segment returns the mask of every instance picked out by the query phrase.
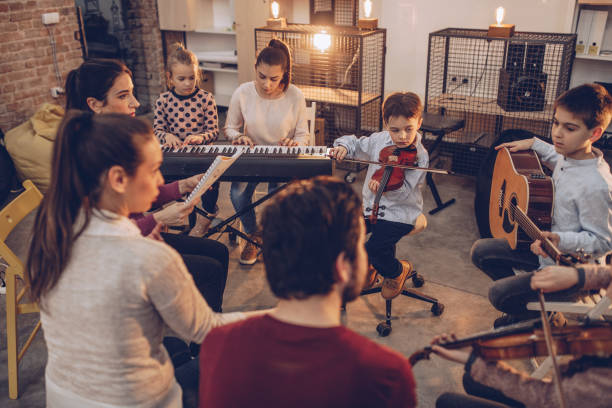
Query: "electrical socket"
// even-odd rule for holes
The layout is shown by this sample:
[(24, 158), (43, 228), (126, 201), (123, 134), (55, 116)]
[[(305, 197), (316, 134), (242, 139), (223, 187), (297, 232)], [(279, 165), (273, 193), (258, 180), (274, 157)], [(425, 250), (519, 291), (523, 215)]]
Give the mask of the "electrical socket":
[(55, 24), (59, 23), (59, 13), (57, 12), (53, 12), (49, 13), (46, 13), (42, 14), (42, 21), (44, 25), (48, 25)]
[(53, 98), (57, 98), (61, 95), (65, 93), (64, 89), (61, 87), (53, 87), (49, 89)]
[(469, 78), (467, 77), (463, 77), (461, 82), (463, 83), (461, 84), (468, 84), (469, 82)]

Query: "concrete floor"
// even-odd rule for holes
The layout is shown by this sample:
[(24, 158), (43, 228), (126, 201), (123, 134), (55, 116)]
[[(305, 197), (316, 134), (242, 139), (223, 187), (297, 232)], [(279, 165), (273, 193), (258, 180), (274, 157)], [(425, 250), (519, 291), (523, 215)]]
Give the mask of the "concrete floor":
[[(421, 291), (439, 298), (446, 308), (442, 316), (434, 316), (430, 311), (430, 305), (410, 298), (401, 297), (393, 302), (395, 317), (392, 334), (384, 339), (376, 334), (377, 323), (384, 318), (385, 304), (379, 294), (362, 297), (349, 305), (343, 321), (350, 328), (407, 356), (428, 344), (433, 336), (445, 332), (454, 332), (461, 336), (490, 328), (497, 313), (487, 301), (487, 292), (491, 282), (470, 263), (469, 252), (472, 243), (479, 238), (473, 211), (474, 179), (451, 176), (435, 176), (440, 193), (444, 199), (456, 198), (456, 203), (436, 215), (428, 216), (429, 227), (417, 236), (406, 237), (399, 243), (397, 253), (400, 258), (410, 260), (427, 281)], [(20, 366), (20, 400), (8, 400), (5, 329), (4, 323), (0, 327), (0, 407), (44, 407), (44, 369), (46, 358), (46, 350), (42, 335), (38, 335)], [(250, 310), (272, 307), (277, 303), (268, 288), (261, 263), (246, 268), (238, 263), (240, 247), (229, 246), (231, 256), (228, 282), (224, 300), (224, 311)], [(423, 361), (414, 368), (420, 407), (434, 407), (436, 396), (445, 391), (461, 391), (462, 366), (433, 357), (431, 361)], [(9, 238), (21, 254), (27, 241), (27, 221), (22, 227)], [(223, 183), (220, 198), (221, 217), (231, 214), (228, 183)], [(36, 319), (25, 317), (20, 319), (20, 332), (33, 327)], [(425, 210), (434, 208), (431, 192), (424, 187)], [(364, 171), (353, 185), (360, 191)], [(0, 300), (0, 313), (4, 316), (5, 302)], [(227, 244), (227, 233), (218, 239)], [(345, 172), (340, 170), (335, 173), (342, 178)]]

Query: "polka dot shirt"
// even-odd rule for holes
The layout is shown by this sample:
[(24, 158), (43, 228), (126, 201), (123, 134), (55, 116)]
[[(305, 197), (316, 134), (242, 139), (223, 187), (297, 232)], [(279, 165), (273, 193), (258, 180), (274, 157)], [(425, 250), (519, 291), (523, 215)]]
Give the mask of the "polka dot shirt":
[(195, 134), (203, 134), (212, 137), (209, 143), (218, 138), (218, 119), (216, 103), (212, 94), (203, 90), (197, 88), (192, 94), (183, 96), (176, 93), (172, 90), (161, 94), (157, 100), (155, 108), (154, 127), (155, 134), (161, 143), (166, 143), (166, 134), (173, 134), (178, 137), (183, 141), (189, 136)]

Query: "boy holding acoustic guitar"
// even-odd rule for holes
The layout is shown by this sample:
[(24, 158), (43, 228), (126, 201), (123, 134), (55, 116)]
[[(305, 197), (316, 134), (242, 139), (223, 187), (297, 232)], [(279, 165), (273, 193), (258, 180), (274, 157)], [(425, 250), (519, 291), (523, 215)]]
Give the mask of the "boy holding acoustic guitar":
[[(567, 91), (558, 97), (554, 105), (554, 115), (551, 134), (553, 145), (534, 138), (505, 143), (495, 147), (500, 151), (496, 165), (497, 172), (500, 155), (510, 157), (516, 152), (532, 149), (548, 167), (553, 168), (551, 192), (553, 197), (551, 205), (552, 214), (550, 231), (540, 231), (521, 223), (521, 213), (516, 209), (523, 198), (503, 190), (507, 180), (502, 180), (502, 191), (493, 190), (496, 185), (496, 174), (511, 181), (513, 171), (517, 177), (527, 178), (531, 187), (539, 182), (530, 174), (521, 173), (518, 162), (510, 165), (507, 170), (494, 173), (490, 219), (495, 223), (495, 217), (507, 218), (499, 223), (506, 232), (511, 230), (510, 224), (518, 223), (533, 241), (529, 248), (515, 249), (516, 245), (492, 231), (494, 238), (481, 239), (474, 243), (471, 253), (473, 263), (495, 281), (489, 292), (490, 302), (499, 310), (508, 314), (496, 320), (494, 326), (499, 327), (532, 317), (525, 307), (528, 301), (535, 300), (536, 294), (530, 289), (531, 271), (553, 264), (551, 254), (572, 254), (582, 251), (594, 257), (600, 257), (612, 249), (612, 175), (601, 151), (592, 146), (602, 135), (612, 119), (612, 98), (605, 88), (596, 84), (586, 84)], [(573, 298), (577, 292), (570, 289), (546, 298), (554, 300), (568, 300)], [(515, 275), (514, 269), (524, 270), (530, 273)], [(499, 200), (499, 213), (493, 208)], [(502, 206), (510, 207), (510, 211), (501, 211)], [(530, 224), (532, 220), (526, 219), (525, 223)]]
[[(412, 266), (408, 261), (398, 260), (395, 255), (395, 247), (398, 241), (413, 230), (422, 211), (423, 201), (421, 190), (425, 175), (424, 171), (369, 165), (363, 188), (363, 204), (367, 230), (371, 235), (365, 245), (371, 265), (364, 289), (368, 289), (375, 284), (377, 273), (384, 277), (381, 290), (382, 298), (389, 299), (397, 297), (402, 291), (405, 281), (412, 271)], [(429, 162), (428, 154), (421, 142), (421, 135), (417, 133), (422, 123), (423, 106), (417, 94), (410, 92), (396, 92), (389, 95), (383, 103), (382, 112), (385, 130), (359, 138), (353, 135), (340, 137), (334, 141), (334, 148), (330, 149), (330, 156), (341, 162), (344, 158), (358, 159), (419, 167), (427, 167)]]

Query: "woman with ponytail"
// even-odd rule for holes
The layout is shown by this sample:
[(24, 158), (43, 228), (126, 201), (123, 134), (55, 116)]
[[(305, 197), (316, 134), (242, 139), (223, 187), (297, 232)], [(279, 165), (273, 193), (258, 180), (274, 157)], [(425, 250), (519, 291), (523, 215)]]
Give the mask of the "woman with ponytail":
[[(291, 57), (289, 47), (280, 40), (272, 39), (267, 46), (258, 54), (255, 65), (255, 81), (244, 83), (234, 93), (231, 99), (224, 130), (226, 135), (234, 144), (251, 145), (277, 145), (286, 146), (307, 145), (309, 137), (305, 112), (305, 98), (301, 91), (291, 83)], [(250, 205), (257, 183), (232, 182), (230, 194), (234, 208), (238, 211)], [(243, 229), (254, 241), (259, 239), (254, 235), (256, 231), (255, 211), (251, 210), (241, 217)], [(241, 253), (240, 263), (250, 265), (257, 261), (257, 247), (248, 242)], [(274, 189), (277, 185), (269, 183), (268, 190)]]
[[(193, 209), (175, 201), (161, 210), (143, 216), (141, 211), (132, 215), (142, 234), (163, 240), (181, 254), (200, 291), (214, 311), (221, 312), (224, 291), (228, 273), (229, 255), (226, 245), (214, 240), (169, 233), (159, 233), (160, 226), (182, 222)], [(66, 79), (66, 108), (87, 111), (94, 113), (119, 113), (135, 116), (136, 109), (140, 106), (133, 93), (132, 73), (121, 61), (108, 59), (91, 59), (82, 63), (80, 67), (71, 71)], [(157, 208), (176, 200), (193, 189), (202, 175), (196, 175), (188, 178), (159, 186), (159, 194), (152, 207)], [(196, 346), (193, 353), (197, 353)]]
[(165, 243), (143, 237), (128, 215), (132, 213), (147, 211), (158, 195), (163, 179), (159, 170), (163, 154), (149, 124), (122, 114), (94, 115), (90, 112), (69, 111), (60, 127), (54, 148), (51, 184), (37, 215), (26, 270), (32, 296), (40, 305), (42, 322), (48, 353), (45, 379), (47, 407), (181, 407), (181, 390), (174, 377), (172, 364), (162, 342), (163, 329), (167, 326), (184, 338), (199, 343), (213, 327), (244, 318), (244, 313), (221, 314), (213, 312), (197, 290), (178, 253)]

